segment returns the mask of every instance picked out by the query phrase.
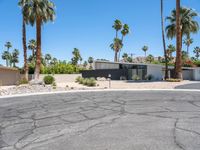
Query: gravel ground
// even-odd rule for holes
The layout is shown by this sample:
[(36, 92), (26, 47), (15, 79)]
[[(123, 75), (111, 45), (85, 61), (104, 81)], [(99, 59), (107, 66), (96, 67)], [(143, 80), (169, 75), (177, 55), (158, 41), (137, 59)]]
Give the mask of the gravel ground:
[[(79, 90), (87, 90), (104, 89), (108, 89), (109, 87), (109, 82), (107, 81), (97, 81), (97, 85), (99, 86), (93, 87), (87, 87), (74, 82), (57, 83), (57, 87), (55, 89), (51, 86), (35, 85), (30, 86), (30, 85), (10, 86), (0, 87), (0, 96), (12, 95), (27, 94), (33, 93), (52, 92), (60, 91)], [(190, 86), (186, 86), (189, 85), (200, 84), (200, 82), (194, 81), (173, 82), (166, 82), (162, 81), (156, 82), (138, 82), (118, 81), (111, 81), (111, 89), (176, 89), (176, 87), (180, 87), (184, 86), (184, 89), (190, 89)]]

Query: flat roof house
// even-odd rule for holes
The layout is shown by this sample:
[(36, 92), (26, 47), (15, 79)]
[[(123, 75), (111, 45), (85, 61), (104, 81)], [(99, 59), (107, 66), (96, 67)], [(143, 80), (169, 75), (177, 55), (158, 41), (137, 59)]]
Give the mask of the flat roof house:
[[(93, 64), (93, 69), (95, 70), (87, 70), (82, 72), (82, 75), (84, 78), (95, 77), (93, 78), (102, 77), (108, 78), (110, 74), (111, 75), (111, 79), (114, 80), (132, 80), (133, 76), (138, 76), (141, 80), (145, 80), (148, 75), (152, 75), (154, 78), (154, 80), (163, 80), (165, 67), (161, 65), (152, 64), (136, 63), (113, 62), (103, 61), (95, 61)], [(183, 78), (186, 80), (200, 80), (200, 68), (189, 68), (183, 67)], [(169, 67), (169, 75), (172, 74), (173, 67)]]

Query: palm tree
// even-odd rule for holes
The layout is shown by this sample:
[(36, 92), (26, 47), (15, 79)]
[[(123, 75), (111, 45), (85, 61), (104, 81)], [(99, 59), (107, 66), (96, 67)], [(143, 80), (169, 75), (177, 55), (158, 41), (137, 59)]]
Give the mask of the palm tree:
[(53, 58), (50, 63), (52, 65), (56, 65), (58, 62), (57, 58)]
[(88, 62), (86, 61), (84, 61), (83, 66), (85, 68), (87, 68)]
[(146, 54), (148, 50), (148, 46), (143, 46), (142, 49), (144, 52), (145, 54), (145, 58), (146, 56)]
[[(129, 34), (130, 30), (128, 24), (124, 24), (123, 27), (122, 32), (121, 30), (122, 37), (121, 41), (122, 41), (123, 44), (124, 37), (128, 34)], [(121, 48), (119, 52), (118, 60), (119, 62), (120, 56)]]
[(200, 56), (200, 47), (195, 47), (193, 52), (194, 52), (196, 59), (198, 60)]
[(21, 7), (22, 11), (22, 40), (24, 55), (24, 65), (25, 79), (28, 80), (28, 71), (29, 73), (28, 69), (29, 69), (27, 61), (27, 52), (26, 37), (26, 25), (28, 21), (28, 19), (29, 19), (27, 14), (29, 13), (24, 11), (29, 9), (25, 8), (27, 7), (27, 3), (31, 2), (29, 1), (31, 0), (19, 0), (18, 6), (19, 5)]
[(183, 36), (188, 36), (192, 33), (197, 33), (199, 29), (199, 27), (198, 22), (193, 19), (197, 16), (199, 15), (193, 10), (188, 8), (180, 7), (180, 0), (176, 0), (176, 10), (173, 10), (170, 16), (166, 18), (170, 23), (166, 28), (168, 38), (173, 39), (175, 36), (177, 39), (177, 47), (176, 59), (175, 70), (175, 78), (183, 79), (182, 78), (182, 67), (181, 69), (182, 63), (181, 59), (182, 57), (182, 42)]
[[(11, 67), (11, 61), (10, 63), (11, 56), (9, 51), (11, 47), (12, 49), (12, 43), (10, 42), (6, 42), (5, 46), (7, 49), (7, 51), (6, 56), (7, 54), (6, 58), (7, 60), (6, 61), (6, 65)], [(9, 55), (8, 56), (8, 54), (9, 54)]]
[(49, 0), (31, 0), (31, 2), (26, 3), (25, 6), (25, 11), (24, 9), (25, 14), (28, 14), (28, 18), (29, 18), (27, 22), (34, 26), (35, 23), (36, 25), (36, 36), (37, 40), (36, 59), (36, 63), (34, 76), (35, 80), (38, 80), (39, 78), (41, 63), (41, 27), (43, 24), (48, 22), (49, 21), (53, 21), (54, 19), (55, 13), (55, 9), (54, 11), (55, 6), (54, 3)]
[(93, 57), (89, 57), (88, 60), (89, 65), (90, 63), (90, 69), (92, 69), (92, 64), (94, 61)]
[(123, 26), (121, 21), (117, 19), (114, 21), (114, 25), (112, 26), (116, 31), (116, 38), (118, 38), (118, 31), (120, 31), (121, 30)]
[(166, 44), (165, 37), (165, 33), (164, 29), (165, 29), (164, 25), (164, 21), (163, 8), (163, 0), (161, 0), (161, 20), (162, 34), (163, 46), (165, 61), (165, 81), (168, 77), (169, 79), (168, 74), (168, 64), (167, 57)]
[(5, 60), (6, 60), (6, 65), (8, 68), (9, 65), (10, 55), (9, 51), (4, 51), (2, 55), (2, 59)]
[(35, 57), (35, 53), (37, 46), (36, 41), (33, 39), (31, 39), (28, 44), (28, 49), (32, 51), (32, 56)]
[(175, 78), (180, 79), (182, 79), (182, 53), (181, 54), (182, 48), (182, 38), (183, 32), (181, 32), (181, 29), (183, 29), (183, 25), (181, 28), (181, 24), (180, 11), (181, 11), (180, 0), (176, 0), (176, 42), (177, 48), (176, 57), (175, 72)]
[(176, 47), (174, 45), (170, 44), (169, 46), (168, 44), (167, 52), (168, 56), (166, 57), (169, 57), (171, 60), (173, 56), (173, 54), (176, 50)]
[(12, 51), (11, 59), (11, 63), (13, 63), (13, 67), (16, 67), (16, 63), (19, 63), (19, 50), (18, 49), (14, 49), (13, 53)]
[(187, 47), (187, 54), (189, 57), (189, 48), (192, 43), (193, 43), (193, 39), (188, 36), (187, 37), (184, 41), (184, 43)]
[(115, 51), (114, 62), (117, 62), (118, 60), (118, 59), (117, 55), (119, 51), (123, 46), (122, 40), (118, 38), (115, 38), (113, 42), (110, 46), (111, 49)]

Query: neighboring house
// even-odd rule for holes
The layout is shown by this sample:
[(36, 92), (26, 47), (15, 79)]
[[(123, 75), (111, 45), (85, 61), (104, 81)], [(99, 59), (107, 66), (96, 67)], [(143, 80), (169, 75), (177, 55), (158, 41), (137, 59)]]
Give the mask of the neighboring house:
[(15, 85), (17, 82), (18, 81), (20, 80), (20, 71), (18, 69), (6, 67), (0, 66), (0, 86)]
[[(93, 65), (94, 70), (83, 71), (82, 74), (83, 77), (95, 77), (95, 78), (99, 77), (103, 77), (108, 78), (110, 74), (111, 75), (111, 79), (114, 80), (119, 80), (123, 79), (128, 80), (132, 80), (133, 78), (133, 76), (138, 76), (140, 80), (145, 80), (148, 75), (150, 75), (154, 77), (154, 80), (163, 80), (164, 76), (164, 66), (160, 65), (153, 64), (135, 63), (114, 62), (95, 61)], [(200, 80), (200, 68), (188, 68), (184, 67), (183, 70), (183, 79), (188, 80)], [(173, 73), (173, 67), (170, 67), (169, 75), (172, 75)]]

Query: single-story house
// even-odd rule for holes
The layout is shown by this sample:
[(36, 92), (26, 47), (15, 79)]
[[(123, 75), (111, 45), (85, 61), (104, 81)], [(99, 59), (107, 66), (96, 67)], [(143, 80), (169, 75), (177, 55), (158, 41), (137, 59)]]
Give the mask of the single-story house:
[[(138, 76), (141, 80), (145, 80), (148, 75), (149, 75), (153, 76), (154, 80), (163, 80), (165, 67), (161, 65), (154, 64), (136, 63), (115, 62), (102, 61), (95, 61), (93, 64), (93, 70), (87, 70), (82, 72), (82, 75), (84, 78), (95, 77), (93, 78), (102, 77), (108, 78), (110, 76), (112, 80), (123, 80), (121, 79), (128, 80), (132, 80), (133, 76)], [(183, 79), (186, 80), (200, 80), (200, 68), (196, 67), (198, 68), (183, 67)], [(173, 69), (173, 67), (169, 67), (169, 75), (172, 75)]]

